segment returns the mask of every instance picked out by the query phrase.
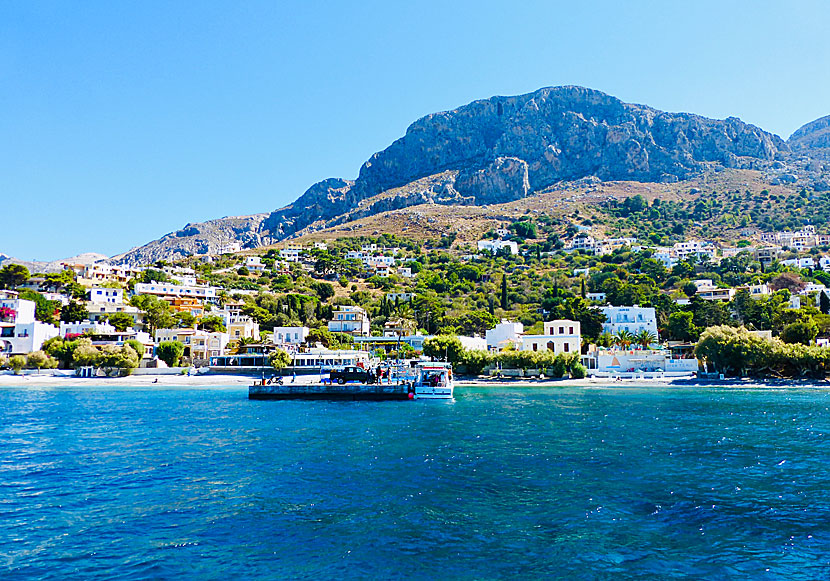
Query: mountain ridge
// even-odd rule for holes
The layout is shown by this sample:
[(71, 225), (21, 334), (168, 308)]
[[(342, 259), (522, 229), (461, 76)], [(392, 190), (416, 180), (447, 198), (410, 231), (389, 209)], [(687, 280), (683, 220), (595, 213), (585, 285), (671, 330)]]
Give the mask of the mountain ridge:
[[(546, 87), (530, 93), (477, 100), (449, 111), (432, 113), (413, 122), (401, 137), (363, 163), (355, 180), (333, 177), (313, 184), (292, 203), (239, 226), (232, 217), (191, 225), (116, 257), (120, 262), (145, 262), (213, 251), (216, 246), (237, 240), (248, 249), (373, 214), (428, 203), (463, 206), (505, 203), (532, 195), (558, 183), (590, 178), (602, 181), (677, 182), (714, 169), (723, 168), (771, 171), (781, 183), (793, 183), (822, 174), (827, 168), (813, 166), (809, 171), (788, 165), (794, 157), (793, 148), (780, 137), (732, 116), (719, 121), (690, 113), (668, 113), (643, 105), (627, 103), (597, 90), (574, 86)], [(815, 141), (803, 140), (820, 130), (807, 124), (789, 138), (800, 156), (813, 155)]]

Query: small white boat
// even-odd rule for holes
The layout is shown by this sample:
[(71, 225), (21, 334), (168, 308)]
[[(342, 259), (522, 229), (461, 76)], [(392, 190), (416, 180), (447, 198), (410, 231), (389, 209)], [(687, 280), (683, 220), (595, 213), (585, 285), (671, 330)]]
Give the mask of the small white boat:
[(414, 399), (452, 399), (454, 387), (451, 363), (435, 362), (420, 362), (415, 366), (416, 374), (413, 385), (414, 391)]

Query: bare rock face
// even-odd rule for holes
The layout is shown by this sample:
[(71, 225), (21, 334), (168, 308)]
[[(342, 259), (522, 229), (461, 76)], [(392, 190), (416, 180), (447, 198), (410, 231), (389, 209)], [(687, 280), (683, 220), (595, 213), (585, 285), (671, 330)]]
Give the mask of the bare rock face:
[(269, 214), (257, 214), (249, 216), (227, 217), (201, 223), (187, 224), (180, 230), (170, 233), (159, 239), (112, 258), (113, 262), (124, 264), (149, 264), (161, 260), (174, 260), (196, 254), (218, 254), (222, 247), (237, 241), (242, 248), (253, 248), (268, 242), (267, 233), (262, 230), (262, 224)]
[(830, 114), (803, 126), (793, 133), (787, 142), (793, 151), (798, 152), (821, 148), (826, 148), (830, 149)]
[(528, 164), (523, 160), (513, 157), (498, 157), (485, 168), (477, 170), (464, 170), (460, 172), (455, 182), (455, 188), (462, 194), (473, 196), (476, 204), (502, 203), (521, 199), (528, 195), (530, 188), (528, 176)]

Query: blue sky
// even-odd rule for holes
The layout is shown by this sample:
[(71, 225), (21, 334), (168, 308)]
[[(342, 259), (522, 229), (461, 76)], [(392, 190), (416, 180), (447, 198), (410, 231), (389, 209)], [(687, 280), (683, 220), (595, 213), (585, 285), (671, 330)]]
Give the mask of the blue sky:
[(647, 1), (495, 2), (490, 0), (427, 2), (154, 2), (150, 1), (72, 2), (20, 0), (0, 3), (0, 252), (26, 259), (57, 259), (88, 251), (115, 254), (198, 220), (268, 211), (290, 203), (315, 181), (332, 176), (354, 178), (364, 160), (402, 135), (411, 121), (431, 112), (453, 108), (478, 98), (529, 92), (545, 85), (579, 84), (668, 111), (687, 111), (718, 118), (737, 116), (785, 138), (804, 123), (830, 113), (830, 35), (826, 34), (830, 3), (819, 1)]

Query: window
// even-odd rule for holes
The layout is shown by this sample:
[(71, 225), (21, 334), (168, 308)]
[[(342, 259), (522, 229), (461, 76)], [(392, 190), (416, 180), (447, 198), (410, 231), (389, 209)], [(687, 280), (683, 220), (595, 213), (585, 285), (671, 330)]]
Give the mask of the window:
[(547, 349), (555, 352), (555, 343), (552, 341), (551, 341), (547, 343)]
[(563, 335), (564, 333), (564, 327), (559, 327), (559, 331), (558, 331), (560, 335)]
[(535, 353), (538, 349), (538, 347), (536, 343), (533, 343), (532, 348), (532, 349)]
[(574, 332), (574, 328), (573, 327), (569, 327), (569, 334), (571, 334), (571, 336)]
[(569, 352), (569, 344), (570, 343), (566, 342), (564, 344), (564, 352)]

